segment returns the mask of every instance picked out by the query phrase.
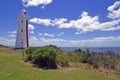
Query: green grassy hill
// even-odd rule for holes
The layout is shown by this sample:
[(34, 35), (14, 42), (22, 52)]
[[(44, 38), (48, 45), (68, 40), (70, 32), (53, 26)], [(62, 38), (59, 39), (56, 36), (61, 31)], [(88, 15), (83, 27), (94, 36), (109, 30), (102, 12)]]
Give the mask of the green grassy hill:
[(22, 59), (22, 51), (14, 50), (4, 47), (0, 47), (0, 80), (117, 80), (116, 77), (109, 75), (98, 72), (76, 68), (68, 68), (57, 70), (50, 69), (48, 70), (43, 70), (39, 68), (33, 67), (32, 68), (32, 64), (31, 64), (27, 62), (27, 63), (20, 59)]

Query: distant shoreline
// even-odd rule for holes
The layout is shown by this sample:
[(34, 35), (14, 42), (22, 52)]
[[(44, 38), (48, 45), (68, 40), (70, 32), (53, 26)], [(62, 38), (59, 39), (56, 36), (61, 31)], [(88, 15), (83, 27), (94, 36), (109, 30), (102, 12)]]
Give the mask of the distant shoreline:
[[(87, 48), (91, 51), (94, 52), (103, 52), (103, 53), (108, 51), (113, 52), (117, 54), (120, 54), (120, 47), (58, 47), (59, 48), (64, 51), (66, 52), (73, 51), (76, 49), (80, 49), (79, 48), (83, 50), (84, 52), (86, 49)], [(10, 48), (14, 48), (14, 46), (7, 46)], [(39, 47), (41, 47), (40, 45)], [(38, 47), (38, 46), (37, 45), (37, 47)]]
[(84, 52), (86, 49), (87, 48), (92, 52), (103, 52), (103, 53), (108, 51), (113, 52), (117, 54), (120, 54), (120, 47), (58, 47), (61, 49), (62, 49), (62, 50), (67, 52), (68, 51), (74, 51), (75, 49), (79, 49), (79, 48), (83, 50)]

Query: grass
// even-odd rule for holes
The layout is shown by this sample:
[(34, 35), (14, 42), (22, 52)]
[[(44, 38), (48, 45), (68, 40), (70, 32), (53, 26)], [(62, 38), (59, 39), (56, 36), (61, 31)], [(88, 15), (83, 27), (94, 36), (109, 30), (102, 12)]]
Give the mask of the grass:
[(53, 69), (47, 70), (43, 70), (39, 68), (31, 67), (33, 66), (29, 63), (24, 62), (21, 60), (22, 56), (20, 53), (22, 52), (20, 51), (11, 50), (8, 48), (1, 48), (0, 46), (0, 80), (115, 80), (115, 78), (111, 78), (109, 75), (103, 74), (96, 72), (94, 72), (87, 70), (78, 69), (70, 68), (59, 70), (51, 70)]

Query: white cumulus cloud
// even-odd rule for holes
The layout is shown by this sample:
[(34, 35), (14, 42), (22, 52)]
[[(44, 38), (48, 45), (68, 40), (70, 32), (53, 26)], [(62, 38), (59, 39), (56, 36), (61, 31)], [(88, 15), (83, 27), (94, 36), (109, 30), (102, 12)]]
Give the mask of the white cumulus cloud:
[(8, 46), (15, 46), (15, 39), (12, 39), (0, 37), (0, 44)]
[(100, 29), (104, 31), (111, 31), (116, 30), (120, 30), (120, 19), (116, 19), (118, 20), (114, 20), (107, 22), (101, 23), (100, 25)]
[(15, 37), (17, 33), (16, 31), (8, 31), (8, 36), (11, 37)]
[(37, 41), (39, 39), (35, 36), (31, 36), (29, 39), (30, 43), (32, 41)]
[(7, 36), (14, 37), (17, 35), (11, 34)]
[(61, 36), (65, 33), (63, 32), (62, 32), (57, 35), (60, 36)]
[(76, 33), (73, 33), (77, 35), (81, 33), (79, 32), (75, 32)]
[(32, 24), (28, 24), (28, 30), (34, 30), (35, 28)]
[(8, 31), (9, 34), (16, 34), (18, 32), (14, 31)]
[(42, 5), (42, 8), (44, 8), (44, 6), (49, 4), (52, 3), (53, 0), (22, 0), (24, 6), (26, 7), (33, 6), (37, 6)]
[(41, 36), (44, 34), (42, 33), (37, 33)]
[(84, 11), (81, 15), (81, 18), (79, 18), (75, 20), (69, 20), (65, 18), (61, 18), (55, 19), (51, 20), (53, 19), (46, 19), (36, 18), (30, 19), (30, 22), (33, 23), (39, 24), (47, 26), (57, 26), (59, 28), (74, 28), (78, 30), (80, 35), (80, 33), (85, 33), (91, 31), (97, 30), (102, 31), (106, 31), (119, 30), (120, 28), (120, 19), (110, 21), (106, 22), (102, 22), (102, 24), (99, 20), (99, 16), (95, 16), (93, 17), (89, 16), (87, 12)]
[(120, 19), (120, 1), (116, 1), (113, 5), (109, 6), (107, 10), (109, 11), (108, 16), (108, 18), (116, 19)]
[(44, 36), (54, 37), (54, 35), (52, 34), (44, 33)]
[(47, 26), (53, 25), (53, 23), (51, 21), (53, 20), (49, 19), (44, 19), (38, 18), (35, 18), (28, 20), (33, 23), (40, 24)]
[(39, 33), (40, 36), (45, 36), (52, 37), (56, 36), (54, 34), (44, 33)]
[(34, 31), (30, 31), (31, 34), (34, 34)]
[(47, 26), (55, 26), (59, 28), (74, 28), (78, 30), (76, 31), (79, 31), (74, 34), (79, 34), (83, 33), (90, 32), (97, 30), (102, 31), (109, 31), (120, 30), (120, 1), (116, 1), (115, 3), (107, 8), (108, 12), (108, 13), (107, 17), (110, 18), (114, 19), (113, 20), (105, 22), (100, 22), (99, 20), (99, 16), (89, 16), (88, 12), (84, 11), (82, 13), (80, 17), (81, 18), (79, 18), (75, 20), (69, 20), (65, 18), (51, 19), (34, 18), (30, 19), (30, 22), (33, 23), (39, 24)]

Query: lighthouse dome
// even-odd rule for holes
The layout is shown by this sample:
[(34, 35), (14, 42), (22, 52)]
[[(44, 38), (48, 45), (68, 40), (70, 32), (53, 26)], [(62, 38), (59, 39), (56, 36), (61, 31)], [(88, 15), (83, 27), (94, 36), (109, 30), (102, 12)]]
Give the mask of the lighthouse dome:
[(23, 9), (21, 12), (21, 13), (24, 17), (26, 14), (26, 10)]

